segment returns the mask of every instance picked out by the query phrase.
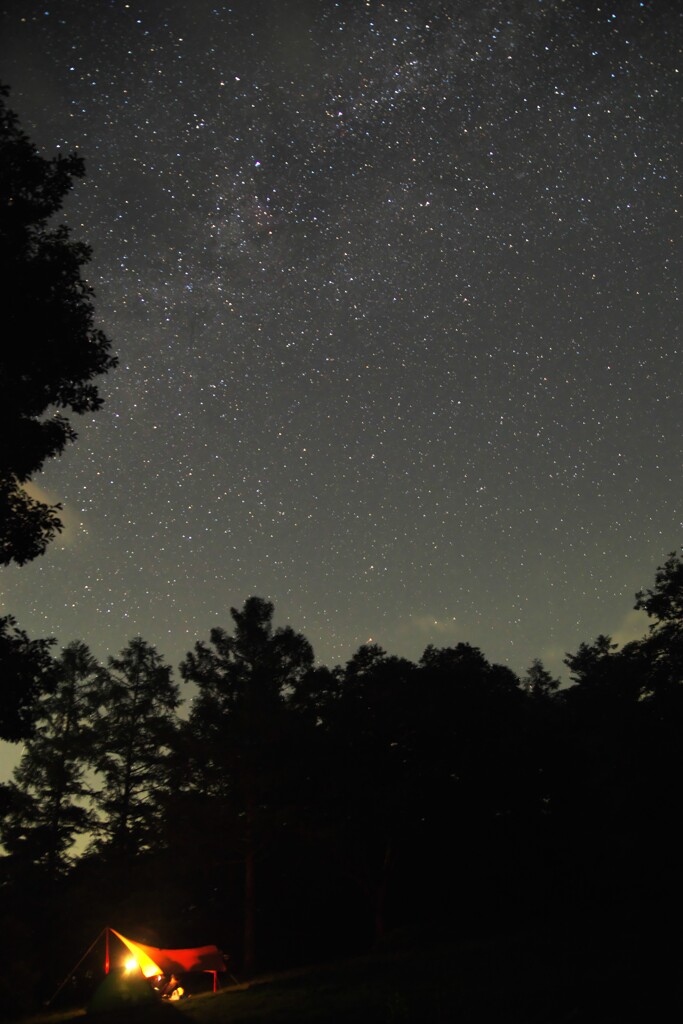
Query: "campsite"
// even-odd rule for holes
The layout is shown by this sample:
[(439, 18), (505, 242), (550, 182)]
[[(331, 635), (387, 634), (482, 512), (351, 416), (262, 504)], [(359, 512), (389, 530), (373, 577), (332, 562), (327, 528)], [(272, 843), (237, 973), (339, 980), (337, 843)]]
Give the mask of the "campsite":
[[(177, 717), (169, 667), (139, 638), (107, 673), (77, 644), (55, 663), (55, 683), (44, 693), (13, 784), (4, 788), (1, 933), (9, 937), (0, 984), (0, 1018), (17, 1021), (50, 1001), (50, 1012), (74, 1011), (102, 1021), (181, 1013), (200, 1022), (312, 1021), (463, 1022), (504, 1018), (524, 1024), (587, 1020), (618, 1021), (625, 1007), (652, 1008), (678, 975), (668, 935), (680, 901), (676, 805), (680, 782), (680, 618), (683, 560), (673, 553), (639, 601), (656, 621), (647, 636), (620, 649), (604, 635), (566, 658), (574, 682), (564, 688), (537, 662), (523, 680), (470, 645), (427, 649), (417, 664), (365, 644), (342, 669), (316, 667), (304, 636), (272, 625), (273, 605), (255, 597), (233, 611), (234, 635), (215, 629), (181, 666), (200, 689), (187, 721)], [(101, 791), (81, 785), (87, 771), (103, 778)], [(81, 829), (91, 837), (85, 850), (74, 845)]]
[[(219, 976), (228, 975), (227, 957), (214, 945), (176, 949), (164, 949), (133, 941), (114, 929), (106, 926), (64, 978), (45, 1005), (57, 1003), (63, 991), (81, 986), (86, 979), (97, 980), (104, 976), (88, 995), (87, 1010), (94, 1013), (106, 1011), (118, 1002), (122, 1005), (144, 1002), (151, 1003), (156, 997), (174, 1002), (189, 994), (188, 980), (195, 983), (191, 991), (200, 991), (207, 988), (196, 984), (199, 979), (210, 979), (210, 990), (214, 993), (218, 991)], [(103, 962), (98, 965), (98, 955)]]
[(494, 943), (430, 941), (426, 936), (397, 935), (381, 949), (367, 955), (328, 964), (268, 974), (240, 983), (232, 980), (216, 994), (209, 992), (173, 1003), (143, 1002), (86, 1013), (83, 1007), (47, 1012), (23, 1020), (23, 1024), (115, 1024), (184, 1024), (353, 1024), (483, 1024), (503, 1019), (512, 1024), (619, 1024), (642, 1013), (641, 1019), (657, 1019), (662, 996), (660, 987), (648, 964), (633, 957), (633, 934), (619, 943), (618, 955), (604, 962), (605, 934), (593, 934), (563, 950), (545, 947), (524, 934)]

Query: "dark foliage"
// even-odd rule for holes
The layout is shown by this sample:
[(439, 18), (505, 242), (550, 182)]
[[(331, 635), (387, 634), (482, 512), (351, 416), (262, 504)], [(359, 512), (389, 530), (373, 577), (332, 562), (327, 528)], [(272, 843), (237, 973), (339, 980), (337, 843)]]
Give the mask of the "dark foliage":
[(77, 154), (46, 159), (40, 155), (5, 102), (8, 89), (0, 87), (0, 307), (2, 311), (3, 342), (0, 352), (0, 564), (23, 564), (41, 554), (62, 526), (58, 515), (59, 505), (49, 506), (31, 496), (24, 487), (49, 459), (60, 454), (77, 436), (65, 410), (80, 414), (97, 410), (103, 403), (93, 379), (117, 365), (106, 336), (94, 326), (92, 291), (81, 275), (91, 256), (87, 245), (71, 240), (67, 225), (53, 223), (75, 179), (84, 176), (84, 163)]
[(172, 680), (172, 671), (153, 646), (136, 636), (116, 658), (110, 656), (108, 670), (96, 674), (97, 685), (90, 694), (92, 733), (90, 764), (96, 775), (91, 797), (96, 817), (93, 828), (96, 834), (96, 847), (100, 855), (126, 864), (157, 846), (163, 804), (168, 799), (171, 756), (177, 724), (176, 711), (180, 703), (178, 687)]
[(299, 757), (295, 752), (299, 733), (297, 717), (288, 708), (288, 700), (313, 666), (313, 651), (304, 637), (289, 628), (272, 629), (273, 604), (252, 596), (240, 611), (232, 607), (233, 634), (219, 628), (211, 630), (211, 645), (199, 642), (180, 667), (184, 678), (197, 684), (199, 691), (189, 721), (193, 749), (191, 788), (200, 799), (203, 792), (212, 796), (205, 809), (221, 827), (214, 835), (220, 836), (221, 847), (233, 861), (244, 864), (244, 961), (248, 971), (254, 969), (256, 953), (256, 883), (258, 861), (268, 854), (274, 838), (286, 824), (300, 771)]
[(665, 623), (676, 624), (679, 628), (683, 627), (683, 558), (674, 551), (669, 556), (664, 565), (657, 568), (655, 578), (655, 587), (641, 591), (636, 596), (635, 608), (645, 610), (649, 616), (655, 619), (654, 628)]
[(26, 862), (43, 867), (48, 878), (54, 878), (68, 869), (71, 862), (70, 849), (75, 840), (93, 827), (93, 816), (83, 803), (90, 791), (85, 780), (85, 771), (92, 758), (93, 738), (90, 721), (92, 710), (91, 689), (100, 672), (99, 666), (84, 643), (72, 642), (54, 663), (54, 686), (36, 702), (34, 728), (7, 792), (9, 807), (0, 820), (0, 839), (10, 855), (12, 864)]
[(55, 666), (49, 650), (55, 641), (48, 639), (31, 640), (24, 631), (18, 628), (13, 616), (2, 616), (0, 620), (0, 739), (11, 742), (18, 742), (31, 734), (38, 708), (37, 703), (40, 696), (51, 689), (55, 681)]
[[(643, 978), (654, 978), (665, 951), (664, 937), (681, 914), (677, 822), (681, 786), (680, 731), (683, 719), (680, 637), (680, 560), (672, 555), (639, 601), (655, 620), (647, 636), (620, 649), (604, 634), (566, 657), (573, 685), (562, 689), (537, 660), (522, 680), (465, 642), (449, 648), (427, 648), (418, 664), (389, 655), (377, 646), (362, 646), (343, 668), (314, 668), (310, 644), (294, 630), (273, 628), (273, 605), (256, 597), (232, 613), (233, 629), (216, 629), (182, 662), (181, 673), (199, 687), (189, 719), (159, 735), (146, 749), (163, 753), (163, 776), (142, 773), (135, 796), (136, 827), (128, 829), (127, 857), (115, 859), (92, 850), (52, 881), (42, 858), (4, 858), (0, 880), (6, 928), (16, 920), (38, 922), (47, 906), (55, 923), (68, 911), (73, 924), (74, 958), (105, 923), (153, 944), (218, 943), (232, 955), (233, 970), (288, 966), (384, 946), (397, 931), (501, 948), (513, 935), (516, 949), (540, 950), (577, 973), (576, 1000), (588, 1007), (596, 991), (608, 1008), (607, 986), (626, 976), (623, 964), (643, 964)], [(115, 836), (120, 807), (95, 799), (105, 833)], [(13, 821), (24, 812), (18, 787), (5, 787), (0, 794)], [(162, 692), (170, 695), (168, 725), (175, 706), (166, 668), (149, 664)], [(129, 689), (135, 658), (112, 666)], [(102, 769), (101, 752), (94, 740), (83, 764)], [(128, 700), (115, 687), (111, 705)], [(122, 792), (111, 775), (112, 794)]]

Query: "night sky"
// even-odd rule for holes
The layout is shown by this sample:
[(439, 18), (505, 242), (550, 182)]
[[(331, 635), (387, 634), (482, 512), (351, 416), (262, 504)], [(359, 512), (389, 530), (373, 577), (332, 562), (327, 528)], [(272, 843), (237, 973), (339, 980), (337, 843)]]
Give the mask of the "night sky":
[(77, 423), (79, 439), (37, 479), (35, 492), (65, 503), (66, 532), (41, 560), (1, 573), (2, 604), (31, 635), (85, 640), (102, 659), (139, 633), (174, 664), (215, 625), (230, 626), (229, 608), (254, 594), (274, 601), (276, 623), (304, 632), (322, 664), (344, 663), (368, 639), (416, 661), (426, 646), (469, 642), (522, 674), (536, 656), (559, 674), (564, 653), (606, 631), (622, 642), (647, 631), (633, 598), (682, 537), (683, 364), (679, 338), (680, 241), (679, 204), (681, 12), (671, 0), (440, 2), (246, 0), (228, 5), (197, 0), (65, 0), (42, 4), (5, 3), (0, 30), (0, 78), (12, 87), (10, 105), (45, 156), (78, 148), (88, 168), (65, 205), (64, 219), (95, 251), (89, 271), (99, 321), (121, 362), (102, 383), (105, 407)]

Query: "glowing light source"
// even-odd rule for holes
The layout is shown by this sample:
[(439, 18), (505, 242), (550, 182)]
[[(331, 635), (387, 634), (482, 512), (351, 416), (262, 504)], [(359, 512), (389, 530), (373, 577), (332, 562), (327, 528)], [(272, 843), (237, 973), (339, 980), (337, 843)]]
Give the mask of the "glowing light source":
[(161, 968), (148, 954), (144, 948), (121, 935), (121, 934), (112, 929), (112, 931), (129, 950), (131, 957), (126, 963), (133, 963), (133, 968), (126, 967), (127, 971), (136, 967), (140, 970), (145, 978), (149, 978), (163, 973)]

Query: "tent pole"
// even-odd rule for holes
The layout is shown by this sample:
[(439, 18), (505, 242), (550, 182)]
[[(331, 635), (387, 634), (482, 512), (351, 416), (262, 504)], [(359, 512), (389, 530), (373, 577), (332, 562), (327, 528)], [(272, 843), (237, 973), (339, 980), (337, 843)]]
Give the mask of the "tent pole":
[(105, 940), (105, 975), (108, 975), (110, 971), (110, 961), (109, 940), (110, 930), (108, 926), (105, 930), (106, 937)]
[(68, 981), (70, 977), (74, 974), (102, 937), (103, 931), (107, 936), (107, 949), (108, 947), (108, 929), (103, 929), (79, 960), (67, 974), (51, 997), (46, 1001), (45, 1005), (49, 1006)]

